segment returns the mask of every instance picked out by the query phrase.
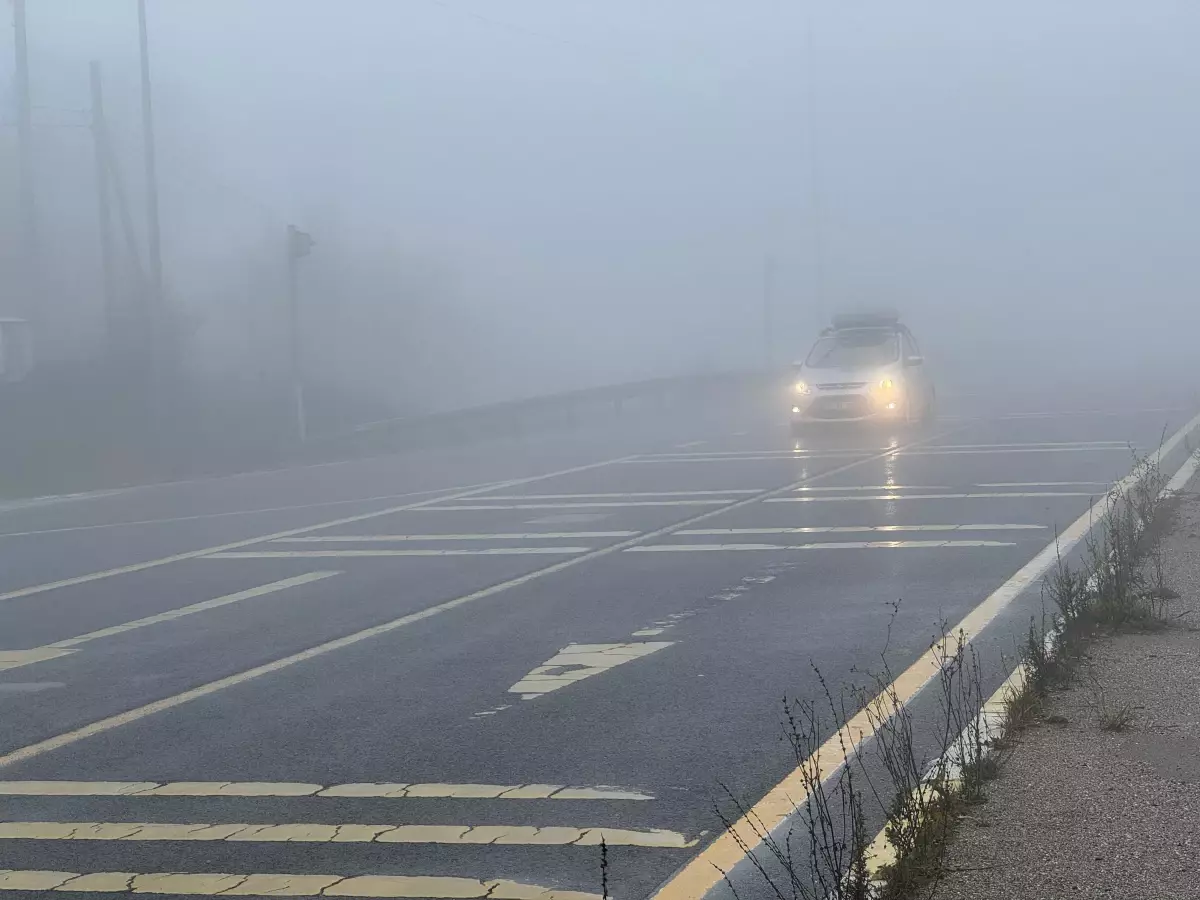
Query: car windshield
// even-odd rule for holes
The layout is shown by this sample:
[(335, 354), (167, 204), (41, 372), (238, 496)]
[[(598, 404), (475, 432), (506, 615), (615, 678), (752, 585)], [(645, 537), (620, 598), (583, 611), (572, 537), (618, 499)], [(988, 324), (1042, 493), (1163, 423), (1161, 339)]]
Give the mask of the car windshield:
[(893, 331), (881, 329), (855, 329), (843, 331), (817, 341), (807, 357), (805, 365), (810, 368), (857, 368), (889, 364), (898, 359), (898, 335)]

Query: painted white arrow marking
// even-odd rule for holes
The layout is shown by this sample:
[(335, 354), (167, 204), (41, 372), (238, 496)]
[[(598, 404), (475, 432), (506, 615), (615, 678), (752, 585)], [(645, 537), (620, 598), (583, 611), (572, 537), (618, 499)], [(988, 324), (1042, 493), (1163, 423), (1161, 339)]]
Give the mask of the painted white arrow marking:
[(531, 700), (589, 677), (602, 673), (622, 664), (670, 646), (675, 642), (635, 642), (612, 644), (570, 644), (541, 666), (536, 667), (510, 688), (507, 692), (519, 694), (523, 700)]

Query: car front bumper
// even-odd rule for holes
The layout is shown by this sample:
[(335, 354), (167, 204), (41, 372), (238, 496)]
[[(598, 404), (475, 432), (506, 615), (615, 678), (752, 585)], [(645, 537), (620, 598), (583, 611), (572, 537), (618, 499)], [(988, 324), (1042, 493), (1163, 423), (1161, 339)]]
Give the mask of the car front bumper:
[(848, 393), (818, 393), (792, 399), (791, 418), (793, 423), (897, 421), (904, 419), (907, 413), (905, 398), (898, 394), (878, 395), (865, 392)]

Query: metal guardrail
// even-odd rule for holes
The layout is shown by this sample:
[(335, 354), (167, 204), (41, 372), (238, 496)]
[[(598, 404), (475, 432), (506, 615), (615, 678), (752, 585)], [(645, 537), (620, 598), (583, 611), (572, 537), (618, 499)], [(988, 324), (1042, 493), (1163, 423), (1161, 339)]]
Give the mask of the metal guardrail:
[(313, 436), (302, 451), (306, 458), (370, 455), (496, 438), (514, 438), (564, 428), (605, 417), (616, 418), (644, 411), (667, 410), (685, 403), (712, 402), (744, 391), (761, 389), (767, 376), (760, 373), (733, 372), (707, 375), (661, 378), (590, 388), (416, 416), (395, 418), (362, 424), (346, 432)]

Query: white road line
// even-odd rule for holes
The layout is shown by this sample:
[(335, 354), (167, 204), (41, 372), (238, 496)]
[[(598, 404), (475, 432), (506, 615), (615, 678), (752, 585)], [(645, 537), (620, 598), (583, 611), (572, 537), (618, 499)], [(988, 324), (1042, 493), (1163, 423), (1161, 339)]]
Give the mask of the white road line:
[[(870, 710), (882, 702), (909, 705), (938, 674), (947, 649), (943, 643), (928, 649), (823, 744), (681, 868), (651, 896), (650, 900), (700, 900), (750, 855), (760, 852), (765, 835), (774, 835), (805, 803), (809, 793), (807, 786), (814, 777), (822, 783), (844, 763), (846, 752), (853, 753), (876, 733)], [(1040, 580), (1066, 554), (1070, 553), (1102, 518), (1107, 498), (1098, 500), (1039, 553), (945, 633), (970, 642), (979, 636), (1010, 604)], [(1200, 428), (1200, 415), (1194, 416), (1149, 458), (1159, 462), (1186, 438)], [(1129, 491), (1136, 481), (1136, 473), (1121, 480), (1116, 489)]]
[(868, 486), (825, 486), (803, 487), (797, 488), (796, 492), (827, 492), (880, 491), (925, 490), (949, 490), (950, 486), (940, 485), (870, 485)]
[(504, 481), (433, 498), (292, 529), (132, 564), (0, 593), (0, 601), (15, 599), (53, 590), (140, 571), (181, 561), (205, 557), (217, 552), (233, 550), (286, 537), (306, 534), (406, 511), (424, 508), (430, 504), (469, 498), (487, 491), (528, 484), (547, 479), (591, 470), (619, 463), (625, 458), (618, 458), (524, 478)]
[(708, 440), (696, 440), (694, 441), (688, 442), (675, 445), (677, 449), (687, 449), (693, 447), (700, 446), (708, 443)]
[(600, 501), (503, 504), (488, 505), (478, 504), (465, 505), (461, 504), (420, 507), (420, 512), (507, 510), (602, 508), (656, 507), (702, 506), (720, 506), (730, 501), (726, 499), (679, 499), (655, 501)]
[[(853, 447), (831, 448), (813, 446), (784, 449), (751, 449), (687, 453), (668, 453), (644, 454), (631, 457), (626, 461), (637, 462), (655, 459), (694, 459), (751, 456), (776, 456), (782, 458), (799, 458), (810, 455), (876, 454), (898, 449), (894, 446), (875, 448)], [(924, 445), (921, 450), (907, 452), (927, 454), (931, 452), (969, 450), (992, 451), (996, 450), (1077, 449), (1095, 448), (1128, 450), (1132, 445), (1127, 441), (1090, 441), (1082, 442), (1065, 441), (1061, 442), (1031, 442), (1013, 443)]]
[[(593, 560), (617, 553), (632, 546), (655, 540), (712, 518), (747, 507), (768, 497), (782, 495), (807, 482), (836, 475), (872, 461), (872, 459), (851, 461), (759, 495), (738, 500), (612, 545), (561, 561), (490, 586), (275, 660), (50, 737), (0, 755), (0, 767), (16, 764), (177, 707), (224, 690), (383, 635)], [(343, 521), (258, 538), (232, 546), (242, 546), (348, 523)], [(227, 546), (189, 554), (186, 558), (193, 558), (231, 547)], [(348, 521), (359, 521), (369, 516), (353, 517)]]
[(515, 825), (345, 824), (291, 823), (282, 824), (212, 823), (183, 823), (2, 821), (0, 825), (0, 840), (91, 841), (117, 841), (346, 843), (385, 843), (465, 845), (599, 846), (602, 837), (608, 845), (669, 849), (682, 849), (696, 845), (697, 841), (677, 832), (661, 829), (601, 828), (593, 827)]
[(382, 535), (337, 535), (296, 537), (275, 539), (272, 543), (320, 543), (419, 542), (514, 540), (565, 539), (616, 538), (635, 536), (637, 531), (582, 531), (580, 532), (540, 532), (506, 533)]
[(353, 499), (325, 501), (313, 503), (230, 511), (153, 519), (107, 522), (84, 525), (16, 532), (0, 532), (0, 538), (31, 536), (117, 528), (165, 524), (239, 516), (246, 516), (320, 508), (329, 506), (352, 505), (436, 494), (452, 494), (466, 489), (495, 487), (495, 483), (482, 483), (476, 485), (420, 491)]
[(436, 549), (432, 548), (414, 549), (362, 549), (283, 551), (235, 551), (214, 553), (202, 558), (213, 560), (249, 559), (309, 559), (332, 558), (405, 557), (484, 556), (553, 555), (566, 555), (586, 553), (593, 548), (577, 546), (555, 546), (551, 547), (513, 547)]
[(26, 650), (0, 650), (0, 671), (11, 669), (64, 656), (76, 652), (73, 648), (94, 640), (113, 636), (149, 626), (175, 620), (187, 616), (332, 577), (341, 573), (334, 571), (318, 571), (287, 578), (257, 587), (101, 629), (39, 647)]
[(1016, 482), (994, 483), (977, 483), (975, 487), (992, 488), (1042, 487), (1084, 487), (1091, 486), (1105, 488), (1112, 487), (1113, 481), (1059, 481), (1057, 482)]
[(30, 781), (0, 781), (0, 796), (79, 797), (109, 796), (134, 797), (284, 797), (408, 799), (415, 798), (602, 801), (653, 801), (654, 796), (640, 791), (608, 786), (572, 786), (536, 783), (505, 785), (473, 783), (353, 783), (328, 785), (288, 782), (120, 782)]
[(923, 494), (890, 494), (868, 495), (783, 497), (770, 498), (762, 502), (773, 503), (849, 502), (854, 501), (976, 499), (1048, 497), (1096, 497), (1095, 492), (982, 492)]
[(872, 549), (921, 549), (1014, 547), (1016, 543), (991, 541), (916, 540), (906, 541), (826, 542), (790, 545), (786, 544), (747, 543), (725, 544), (660, 544), (630, 548), (624, 552), (708, 552), (731, 551), (794, 551)]
[(682, 530), (674, 534), (681, 536), (708, 536), (770, 534), (798, 534), (900, 532), (920, 531), (939, 532), (973, 531), (1038, 530), (1045, 530), (1048, 526), (1031, 524), (924, 524), (920, 525), (831, 526), (813, 526)]
[(570, 644), (540, 666), (536, 667), (508, 689), (509, 693), (521, 694), (521, 700), (532, 700), (551, 692), (607, 671), (620, 665), (672, 646), (673, 642), (634, 642), (615, 644)]
[(483, 881), (470, 878), (443, 876), (371, 875), (258, 874), (240, 875), (221, 873), (147, 873), (109, 872), (81, 873), (38, 870), (0, 870), (0, 890), (43, 892), (94, 892), (147, 895), (340, 897), (361, 898), (429, 898), (433, 900), (603, 900), (599, 894), (562, 890), (498, 879)]
[(743, 489), (631, 492), (593, 493), (543, 494), (483, 495), (473, 498), (477, 501), (580, 500), (589, 499), (630, 499), (662, 497), (666, 498), (711, 497), (750, 495), (762, 493), (766, 488), (749, 488)]

